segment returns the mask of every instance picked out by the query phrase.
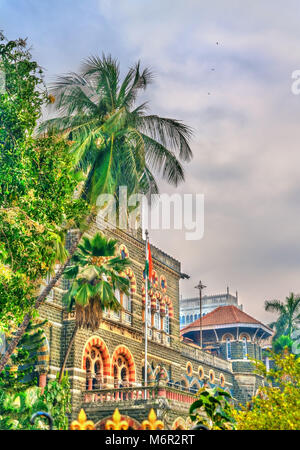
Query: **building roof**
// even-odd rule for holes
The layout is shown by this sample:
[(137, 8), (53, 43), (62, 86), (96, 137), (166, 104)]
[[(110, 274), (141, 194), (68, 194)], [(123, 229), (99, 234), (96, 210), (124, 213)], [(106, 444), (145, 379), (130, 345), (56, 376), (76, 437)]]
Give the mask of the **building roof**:
[[(205, 329), (205, 327), (210, 328), (216, 326), (240, 324), (245, 324), (259, 325), (270, 331), (272, 333), (271, 329), (254, 318), (238, 308), (232, 304), (228, 306), (222, 306), (218, 307), (209, 313), (202, 317), (202, 328)], [(181, 330), (181, 333), (184, 334), (190, 331), (198, 330), (200, 326), (200, 319), (198, 319)]]

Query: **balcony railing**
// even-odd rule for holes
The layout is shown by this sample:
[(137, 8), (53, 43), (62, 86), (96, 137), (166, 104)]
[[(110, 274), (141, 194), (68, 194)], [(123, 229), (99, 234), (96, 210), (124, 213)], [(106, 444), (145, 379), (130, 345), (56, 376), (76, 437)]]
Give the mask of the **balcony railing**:
[(145, 401), (154, 400), (158, 398), (166, 398), (171, 401), (175, 401), (187, 404), (191, 404), (195, 399), (195, 395), (192, 393), (180, 388), (165, 386), (159, 386), (157, 386), (121, 388), (107, 389), (101, 389), (89, 391), (85, 391), (83, 394), (84, 403), (96, 403), (100, 404), (110, 402), (124, 402), (136, 400), (143, 400)]
[(219, 357), (210, 354), (200, 349), (192, 347), (193, 346), (183, 344), (182, 347), (182, 352), (181, 350), (182, 355), (207, 364), (223, 370), (231, 371), (232, 369), (232, 365), (230, 361), (227, 361)]

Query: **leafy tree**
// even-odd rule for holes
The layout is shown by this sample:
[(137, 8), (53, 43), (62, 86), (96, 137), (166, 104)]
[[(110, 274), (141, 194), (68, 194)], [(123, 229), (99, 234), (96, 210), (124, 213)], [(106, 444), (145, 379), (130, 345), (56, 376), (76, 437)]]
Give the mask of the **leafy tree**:
[[(16, 330), (0, 363), (0, 372), (4, 368), (36, 311), (61, 275), (68, 262), (64, 244), (66, 231), (71, 227), (80, 227), (83, 219), (87, 214), (87, 205), (82, 199), (74, 197), (74, 191), (78, 185), (80, 174), (74, 171), (74, 163), (68, 142), (50, 133), (40, 138), (34, 138), (34, 130), (41, 113), (41, 105), (46, 102), (47, 94), (43, 86), (42, 71), (32, 59), (25, 40), (7, 41), (0, 35), (0, 68), (5, 74), (5, 89), (0, 91), (0, 327), (1, 331)], [(42, 282), (58, 261), (63, 263), (51, 283), (39, 294)], [(75, 249), (70, 250), (70, 258)]]
[(127, 186), (129, 194), (139, 192), (158, 192), (157, 184), (152, 171), (160, 172), (167, 181), (175, 185), (184, 180), (184, 172), (180, 161), (190, 161), (192, 153), (188, 142), (191, 136), (191, 129), (178, 120), (146, 114), (148, 104), (135, 105), (138, 94), (147, 88), (153, 77), (151, 71), (147, 68), (141, 71), (139, 63), (131, 67), (121, 83), (119, 63), (110, 56), (103, 55), (102, 59), (96, 56), (90, 57), (83, 65), (79, 74), (71, 73), (59, 77), (52, 87), (52, 92), (56, 108), (60, 116), (45, 122), (40, 126), (41, 131), (52, 129), (67, 133), (74, 144), (72, 149), (78, 165), (87, 175), (83, 191), (85, 196), (91, 202), (95, 202), (100, 193), (118, 193), (118, 186)]
[(84, 328), (95, 330), (99, 328), (102, 315), (102, 311), (106, 308), (115, 311), (119, 311), (121, 307), (119, 302), (115, 295), (116, 288), (128, 295), (129, 280), (120, 273), (129, 263), (128, 258), (123, 259), (115, 255), (117, 241), (106, 237), (100, 233), (96, 233), (93, 238), (83, 237), (82, 243), (78, 244), (78, 250), (74, 255), (71, 261), (71, 265), (65, 270), (64, 278), (74, 280), (69, 290), (65, 295), (63, 300), (70, 310), (75, 306), (76, 318), (76, 322), (63, 362), (60, 373), (60, 379), (62, 378), (67, 360), (77, 332), (78, 328)]
[(290, 296), (286, 297), (286, 302), (284, 303), (278, 300), (266, 301), (265, 304), (265, 310), (271, 312), (280, 314), (277, 321), (271, 323), (270, 326), (272, 328), (276, 331), (273, 339), (276, 340), (279, 336), (284, 335), (291, 337), (291, 333), (296, 329), (300, 322), (300, 296), (295, 296), (295, 294), (291, 292)]
[(235, 418), (237, 422), (237, 429), (242, 430), (300, 430), (300, 394), (299, 390), (300, 380), (300, 360), (295, 355), (288, 352), (277, 354), (271, 351), (271, 356), (275, 364), (275, 368), (268, 371), (261, 361), (255, 361), (256, 370), (259, 374), (264, 376), (267, 384), (263, 387), (260, 387), (258, 395), (252, 398), (251, 402), (241, 410), (234, 413)]
[(31, 424), (30, 419), (34, 413), (40, 411), (47, 412), (52, 416), (53, 420), (54, 429), (64, 430), (68, 430), (68, 421), (67, 414), (70, 413), (71, 403), (70, 384), (67, 376), (65, 376), (60, 384), (57, 379), (48, 383), (43, 393), (39, 387), (31, 387), (13, 392), (9, 392), (5, 390), (0, 390), (0, 430), (14, 429), (19, 430), (48, 429), (48, 424), (41, 418), (36, 420), (34, 424)]
[[(30, 321), (25, 333), (20, 340), (15, 352), (11, 357), (11, 361), (0, 374), (0, 388), (12, 392), (31, 386), (36, 385), (36, 377), (31, 376), (34, 372), (34, 367), (37, 362), (37, 353), (39, 349), (43, 344), (45, 340), (45, 336), (42, 327), (47, 322), (46, 320), (35, 325)], [(9, 337), (6, 337), (7, 342), (9, 343)]]
[(282, 335), (274, 341), (273, 339), (272, 343), (272, 347), (275, 353), (281, 353), (285, 351), (287, 351), (291, 352), (292, 350), (293, 342), (291, 338), (289, 336)]
[(233, 415), (233, 410), (231, 405), (228, 400), (232, 399), (231, 395), (226, 391), (217, 387), (212, 389), (208, 389), (204, 388), (200, 389), (196, 395), (199, 398), (190, 406), (190, 410), (189, 412), (191, 420), (198, 425), (203, 425), (209, 429), (222, 430), (234, 429), (234, 425), (235, 421)]

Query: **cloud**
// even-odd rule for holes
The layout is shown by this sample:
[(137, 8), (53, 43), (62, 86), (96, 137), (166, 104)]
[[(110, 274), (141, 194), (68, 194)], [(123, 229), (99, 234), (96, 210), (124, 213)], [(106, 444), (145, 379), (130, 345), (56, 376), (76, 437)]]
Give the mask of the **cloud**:
[[(21, 0), (1, 0), (1, 27), (13, 38), (25, 34), (33, 45), (34, 54), (47, 71), (47, 81), (57, 73), (77, 69), (82, 59), (94, 53), (110, 52), (120, 60), (123, 72), (139, 58), (145, 66), (151, 66), (157, 75), (155, 81), (143, 98), (150, 100), (151, 110), (165, 116), (181, 119), (195, 129), (192, 145), (194, 156), (192, 163), (186, 166), (186, 182), (175, 190), (180, 193), (205, 193), (205, 237), (199, 242), (184, 241), (184, 232), (151, 232), (151, 241), (182, 262), (182, 270), (190, 274), (192, 279), (181, 282), (181, 295), (186, 296), (195, 295), (194, 286), (200, 278), (207, 284), (206, 294), (225, 291), (227, 285), (238, 290), (245, 310), (263, 320), (271, 320), (273, 316), (264, 312), (263, 303), (266, 299), (283, 298), (291, 291), (299, 292), (299, 194), (299, 168), (300, 164), (299, 139), (300, 97), (291, 94), (291, 71), (300, 68), (299, 46), (300, 42), (299, 16), (300, 4), (295, 0), (285, 4), (268, 0), (261, 2), (231, 0), (206, 2), (197, 0), (91, 0), (87, 2), (76, 0), (53, 1)], [(173, 193), (175, 189), (161, 182), (161, 191)]]

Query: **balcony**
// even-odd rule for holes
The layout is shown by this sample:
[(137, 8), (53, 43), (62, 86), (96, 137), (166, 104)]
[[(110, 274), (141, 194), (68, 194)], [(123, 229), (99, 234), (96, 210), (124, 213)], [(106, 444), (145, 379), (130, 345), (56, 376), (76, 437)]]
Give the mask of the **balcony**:
[(83, 391), (83, 403), (87, 404), (99, 405), (118, 404), (117, 407), (126, 406), (130, 401), (136, 404), (155, 401), (156, 399), (163, 398), (167, 399), (172, 403), (176, 402), (185, 404), (189, 406), (195, 399), (195, 394), (192, 393), (179, 387), (171, 386), (160, 386), (156, 385), (156, 386), (120, 388), (104, 389), (98, 389), (90, 391)]
[(206, 363), (206, 364), (217, 368), (221, 370), (232, 371), (232, 363), (217, 356), (212, 355), (208, 353), (201, 349), (191, 345), (182, 343), (182, 352), (181, 350), (182, 355), (192, 359), (196, 360), (200, 363)]

